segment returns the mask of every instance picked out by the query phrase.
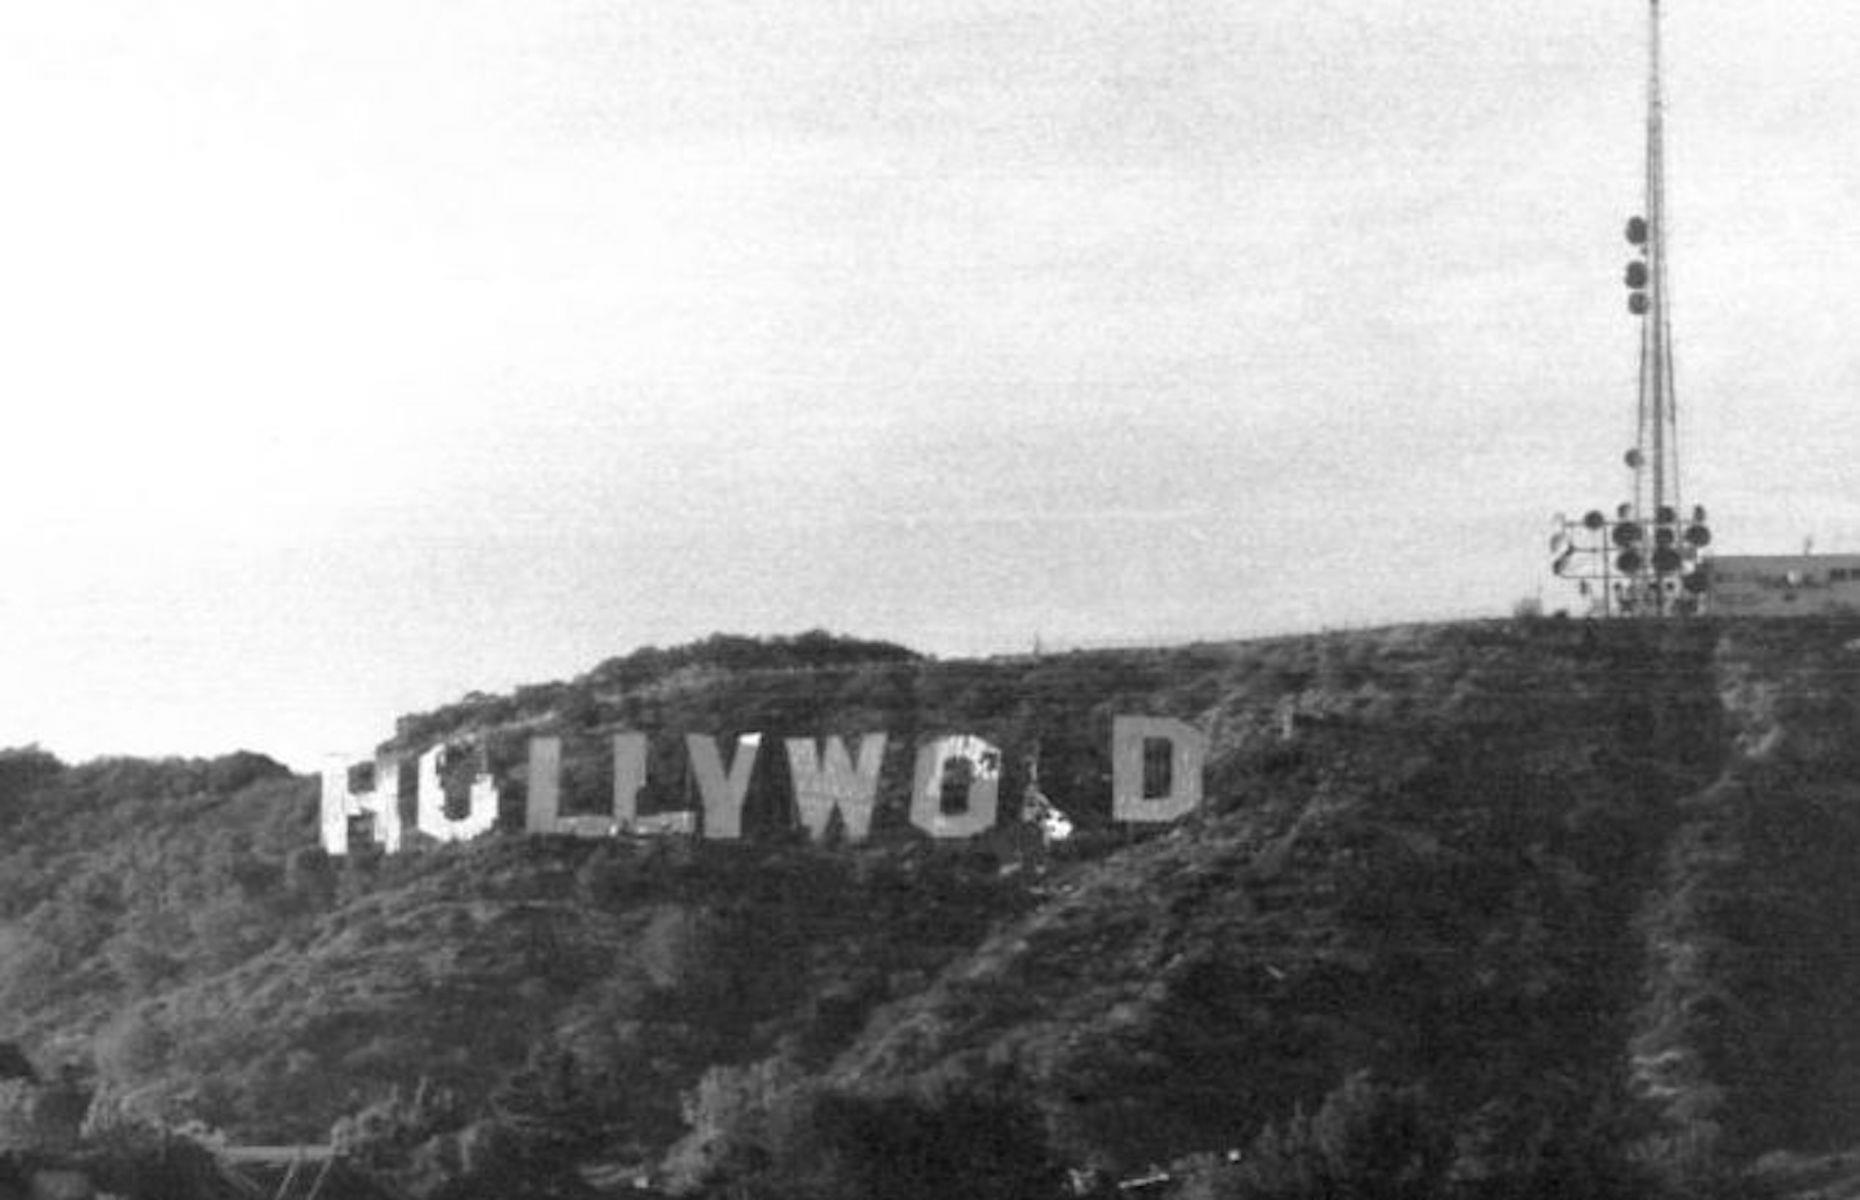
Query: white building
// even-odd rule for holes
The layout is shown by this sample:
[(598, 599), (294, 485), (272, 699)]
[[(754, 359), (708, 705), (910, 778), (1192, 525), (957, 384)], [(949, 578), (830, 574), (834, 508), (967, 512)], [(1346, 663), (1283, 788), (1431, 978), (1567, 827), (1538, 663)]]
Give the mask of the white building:
[(1716, 616), (1801, 616), (1860, 612), (1860, 554), (1717, 556), (1709, 560), (1708, 611)]

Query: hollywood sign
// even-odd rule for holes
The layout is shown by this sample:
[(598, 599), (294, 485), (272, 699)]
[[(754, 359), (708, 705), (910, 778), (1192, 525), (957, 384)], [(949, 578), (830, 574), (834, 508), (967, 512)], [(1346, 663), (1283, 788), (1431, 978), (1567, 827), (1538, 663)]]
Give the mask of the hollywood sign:
[[(590, 838), (682, 832), (719, 840), (738, 840), (752, 773), (764, 743), (757, 733), (737, 737), (727, 766), (714, 736), (687, 734), (686, 753), (702, 807), (695, 813), (640, 814), (636, 804), (647, 779), (647, 735), (631, 732), (612, 735), (613, 784), (610, 810), (598, 813), (564, 813), (561, 788), (561, 739), (537, 736), (529, 741), (525, 832)], [(1176, 821), (1201, 805), (1207, 736), (1181, 720), (1121, 715), (1111, 723), (1112, 819), (1121, 823), (1154, 824)], [(824, 838), (836, 818), (847, 842), (863, 841), (869, 833), (888, 736), (881, 731), (862, 736), (855, 753), (838, 737), (783, 739), (797, 822), (816, 840)], [(934, 839), (963, 839), (982, 835), (998, 823), (1001, 751), (981, 737), (961, 733), (930, 739), (917, 749), (909, 807), (910, 823)], [(345, 760), (333, 761), (321, 777), (321, 840), (331, 855), (347, 854), (354, 821), (365, 820), (371, 839), (389, 854), (401, 850), (406, 824), (401, 802), (401, 759), (387, 755), (376, 762), (373, 788), (355, 789)], [(490, 832), (497, 825), (501, 794), (494, 777), (483, 770), (471, 781), (461, 814), (450, 811), (441, 773), (442, 746), (417, 757), (412, 826), (416, 831), (440, 842), (469, 840)], [(1167, 787), (1158, 795), (1146, 791), (1146, 756), (1167, 749)], [(945, 797), (945, 782), (953, 775), (967, 778), (966, 796), (953, 812)]]

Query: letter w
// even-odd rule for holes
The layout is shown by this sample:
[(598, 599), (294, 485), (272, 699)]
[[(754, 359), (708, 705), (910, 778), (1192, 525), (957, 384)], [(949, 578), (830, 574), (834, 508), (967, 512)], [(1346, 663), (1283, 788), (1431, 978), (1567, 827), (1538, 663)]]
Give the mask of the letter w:
[(820, 753), (813, 739), (784, 739), (798, 816), (816, 841), (825, 836), (835, 810), (840, 812), (847, 842), (862, 841), (868, 836), (881, 766), (888, 738), (883, 732), (862, 737), (855, 766), (850, 759), (843, 740), (836, 737), (824, 739), (824, 755)]

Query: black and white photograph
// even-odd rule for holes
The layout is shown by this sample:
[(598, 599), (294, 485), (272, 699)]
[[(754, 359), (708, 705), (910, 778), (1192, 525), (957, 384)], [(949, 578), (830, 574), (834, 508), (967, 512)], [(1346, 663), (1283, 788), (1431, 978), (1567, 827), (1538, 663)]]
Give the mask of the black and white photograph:
[(1301, 0), (17, 0), (0, 23), (0, 1200), (1853, 1200), (1860, 1197), (1860, 484), (1860, 9), (1740, 0)]

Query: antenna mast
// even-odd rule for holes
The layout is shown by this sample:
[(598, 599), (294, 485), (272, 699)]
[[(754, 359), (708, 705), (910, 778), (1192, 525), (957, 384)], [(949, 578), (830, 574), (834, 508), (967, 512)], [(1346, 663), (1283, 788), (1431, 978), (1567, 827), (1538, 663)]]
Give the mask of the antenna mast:
[(1644, 259), (1629, 266), (1630, 307), (1643, 320), (1637, 446), (1629, 460), (1635, 471), (1634, 516), (1643, 526), (1673, 523), (1681, 505), (1670, 306), (1667, 272), (1667, 219), (1664, 170), (1664, 105), (1661, 85), (1660, 0), (1649, 0), (1649, 57), (1645, 200)]
[(1702, 507), (1682, 516), (1668, 266), (1660, 0), (1649, 0), (1649, 59), (1647, 89), (1644, 216), (1630, 218), (1625, 235), (1637, 253), (1625, 271), (1629, 310), (1641, 323), (1636, 442), (1624, 458), (1633, 475), (1631, 501), (1618, 506), (1613, 520), (1597, 510), (1575, 522), (1559, 517), (1551, 545), (1556, 574), (1579, 580), (1583, 594), (1594, 598), (1600, 615), (1682, 616), (1700, 611), (1708, 584), (1700, 554), (1711, 539)]

